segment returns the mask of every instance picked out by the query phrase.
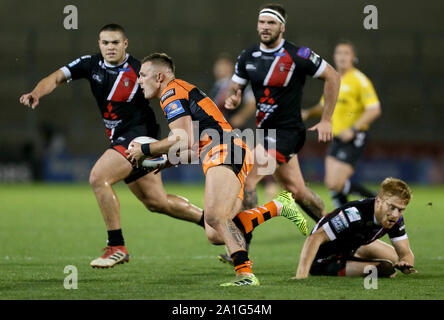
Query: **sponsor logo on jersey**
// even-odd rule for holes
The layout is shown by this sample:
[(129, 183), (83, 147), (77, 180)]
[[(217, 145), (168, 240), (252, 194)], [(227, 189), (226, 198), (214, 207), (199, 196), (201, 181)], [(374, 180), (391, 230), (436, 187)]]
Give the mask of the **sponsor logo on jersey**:
[(122, 137), (118, 137), (117, 140), (118, 141), (125, 141), (126, 139), (127, 138), (120, 136)]
[(274, 53), (274, 56), (279, 56), (280, 57), (285, 56), (285, 53), (283, 52), (278, 52)]
[(165, 112), (167, 116), (167, 119), (169, 119), (173, 118), (178, 115), (184, 113), (185, 111), (179, 100), (176, 100), (172, 102), (165, 107)]
[(113, 129), (117, 127), (122, 121), (123, 120), (113, 120), (103, 119), (103, 120), (105, 124), (106, 129)]
[(256, 70), (256, 66), (253, 64), (246, 64), (246, 70)]
[(312, 63), (316, 66), (319, 66), (321, 62), (321, 60), (320, 56), (316, 54), (316, 53), (312, 51), (309, 58)]
[(118, 68), (118, 71), (121, 72), (128, 72), (132, 70), (129, 68)]
[(98, 74), (93, 74), (92, 77), (92, 79), (99, 83), (102, 83), (103, 81), (102, 77)]
[(256, 51), (252, 53), (252, 56), (258, 58), (256, 57), (260, 57), (262, 54), (262, 52), (261, 51)]
[(352, 222), (361, 220), (360, 212), (354, 207), (350, 208), (348, 208), (344, 210), (344, 211), (348, 217), (351, 223)]
[(305, 47), (300, 47), (298, 51), (297, 50), (297, 55), (302, 58), (306, 59), (309, 58), (310, 54), (311, 54), (311, 50), (309, 48)]
[(337, 233), (339, 233), (346, 229), (349, 225), (342, 211), (338, 214), (338, 215), (331, 219), (331, 222), (333, 227)]
[(163, 102), (170, 97), (174, 95), (175, 95), (175, 88), (172, 88), (165, 92), (165, 94), (160, 98), (161, 102)]

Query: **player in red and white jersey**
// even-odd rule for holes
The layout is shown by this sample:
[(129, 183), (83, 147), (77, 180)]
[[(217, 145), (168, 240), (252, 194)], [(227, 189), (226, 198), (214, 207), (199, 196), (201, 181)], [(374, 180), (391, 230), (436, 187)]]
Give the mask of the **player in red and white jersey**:
[[(280, 4), (271, 4), (263, 6), (259, 13), (257, 28), (260, 42), (243, 51), (238, 58), (235, 72), (232, 78), (231, 92), (226, 100), (225, 108), (234, 109), (240, 104), (242, 91), (250, 81), (257, 103), (256, 122), (258, 128), (264, 129), (265, 140), (263, 144), (257, 144), (254, 151), (255, 165), (251, 173), (246, 180), (244, 205), (249, 208), (257, 204), (256, 185), (266, 174), (260, 172), (258, 163), (275, 164), (274, 177), (284, 188), (292, 193), (296, 201), (308, 215), (317, 221), (326, 213), (323, 202), (313, 191), (306, 187), (299, 165), (297, 154), (304, 145), (306, 133), (301, 116), (301, 104), (303, 87), (307, 76), (325, 80), (324, 86), (325, 106), (321, 121), (308, 130), (318, 130), (319, 141), (327, 142), (332, 139), (331, 118), (339, 91), (340, 77), (333, 67), (309, 48), (296, 46), (283, 38), (286, 21), (286, 11)], [(276, 135), (271, 135), (275, 129)]]
[(98, 160), (91, 171), (89, 180), (99, 205), (108, 233), (108, 244), (103, 255), (90, 263), (92, 267), (106, 268), (129, 261), (129, 255), (125, 245), (120, 222), (120, 207), (118, 198), (113, 189), (113, 185), (122, 180), (126, 182), (129, 188), (146, 207), (149, 211), (164, 213), (172, 217), (197, 223), (204, 227), (202, 210), (191, 204), (185, 199), (179, 196), (166, 194), (162, 184), (161, 176), (152, 174), (143, 169), (134, 167), (126, 158), (125, 152), (133, 139), (139, 136), (150, 136), (157, 139), (159, 128), (153, 112), (143, 94), (137, 81), (141, 64), (138, 60), (127, 53), (128, 40), (122, 27), (116, 24), (109, 24), (100, 29), (98, 42), (100, 50), (100, 54), (83, 56), (56, 71), (39, 82), (32, 92), (22, 95), (20, 99), (21, 103), (34, 109), (39, 103), (40, 98), (51, 93), (58, 86), (72, 80), (87, 79), (98, 104), (110, 143), (110, 147)]

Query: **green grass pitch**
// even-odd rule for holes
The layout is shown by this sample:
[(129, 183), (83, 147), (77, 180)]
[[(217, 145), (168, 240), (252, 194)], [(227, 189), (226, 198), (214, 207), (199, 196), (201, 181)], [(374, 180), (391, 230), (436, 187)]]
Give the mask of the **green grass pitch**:
[[(1, 210), (0, 217), (0, 299), (225, 299), (424, 299), (444, 299), (444, 197), (444, 187), (412, 186), (414, 197), (405, 214), (407, 231), (416, 259), (416, 267), (420, 274), (406, 276), (399, 273), (395, 279), (378, 279), (378, 289), (365, 289), (363, 278), (311, 277), (303, 281), (288, 280), (295, 274), (300, 251), (305, 239), (287, 219), (279, 217), (274, 218), (256, 229), (251, 247), (251, 256), (254, 262), (253, 269), (261, 282), (261, 287), (220, 288), (218, 284), (232, 279), (234, 275), (232, 268), (219, 262), (216, 257), (225, 248), (213, 246), (207, 241), (203, 229), (193, 224), (175, 220), (163, 215), (148, 212), (123, 184), (115, 186), (121, 205), (121, 218), (126, 244), (131, 256), (130, 263), (110, 269), (91, 269), (88, 262), (101, 254), (100, 248), (105, 247), (106, 231), (95, 198), (89, 186), (85, 184), (75, 185), (54, 184), (50, 185), (8, 185), (0, 185)], [(203, 206), (203, 185), (166, 185), (167, 192), (185, 196), (197, 205)], [(69, 264), (78, 268), (78, 290), (66, 290), (63, 285), (66, 275), (63, 270)], [(333, 209), (328, 194), (322, 185), (312, 185), (313, 189), (324, 199), (328, 209)], [(259, 189), (260, 202), (264, 201), (263, 190)]]

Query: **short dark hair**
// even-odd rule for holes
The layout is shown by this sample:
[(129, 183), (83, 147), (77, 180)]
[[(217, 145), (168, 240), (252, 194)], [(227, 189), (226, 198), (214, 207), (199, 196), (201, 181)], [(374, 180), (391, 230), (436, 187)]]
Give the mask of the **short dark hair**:
[(276, 11), (280, 13), (285, 20), (287, 20), (287, 16), (285, 8), (284, 9), (283, 5), (276, 3), (269, 3), (261, 6), (259, 10), (260, 11), (267, 8), (267, 9), (271, 9)]
[(125, 39), (126, 37), (127, 39), (125, 30), (121, 25), (113, 23), (112, 23), (104, 26), (99, 30), (99, 34), (103, 31), (117, 31), (121, 32)]
[(148, 56), (144, 57), (141, 62), (143, 64), (146, 62), (150, 62), (154, 64), (159, 64), (168, 67), (174, 74), (175, 70), (175, 67), (172, 58), (165, 53), (153, 53)]

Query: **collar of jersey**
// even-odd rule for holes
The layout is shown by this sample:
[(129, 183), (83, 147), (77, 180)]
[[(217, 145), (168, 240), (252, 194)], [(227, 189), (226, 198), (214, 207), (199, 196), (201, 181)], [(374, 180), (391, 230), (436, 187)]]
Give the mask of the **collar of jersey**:
[(281, 49), (284, 44), (285, 40), (286, 39), (282, 39), (279, 45), (275, 48), (271, 49), (267, 49), (263, 48), (261, 44), (259, 44), (259, 47), (260, 51), (267, 53), (272, 53)]
[(117, 65), (112, 65), (108, 63), (104, 60), (103, 61), (105, 66), (109, 68), (114, 68), (119, 67), (126, 63), (128, 59), (129, 55), (127, 52), (126, 55), (125, 60), (121, 63)]
[(380, 224), (377, 220), (375, 215), (373, 215), (373, 220), (374, 224), (377, 224), (375, 225), (380, 226)]

